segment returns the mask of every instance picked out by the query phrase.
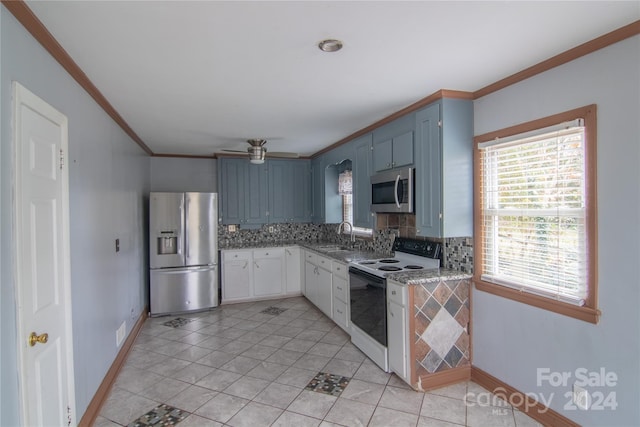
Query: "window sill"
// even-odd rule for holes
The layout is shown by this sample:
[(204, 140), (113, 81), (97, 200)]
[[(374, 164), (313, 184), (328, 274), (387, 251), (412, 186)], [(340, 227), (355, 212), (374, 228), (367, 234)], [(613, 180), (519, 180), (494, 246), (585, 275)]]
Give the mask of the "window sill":
[(577, 306), (536, 295), (522, 292), (503, 286), (481, 280), (477, 275), (473, 280), (474, 285), (478, 290), (533, 306), (590, 323), (597, 324), (601, 314), (600, 310), (591, 307), (583, 306)]

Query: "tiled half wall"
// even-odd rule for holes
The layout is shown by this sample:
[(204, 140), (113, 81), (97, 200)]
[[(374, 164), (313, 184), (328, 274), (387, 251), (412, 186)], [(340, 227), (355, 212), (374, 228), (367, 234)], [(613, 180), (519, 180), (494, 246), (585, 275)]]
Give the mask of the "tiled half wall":
[(468, 324), (470, 319), (469, 302), (469, 279), (459, 280), (437, 281), (412, 286), (414, 326), (412, 343), (414, 359), (412, 361), (416, 376), (424, 380), (432, 374), (454, 368), (470, 365)]

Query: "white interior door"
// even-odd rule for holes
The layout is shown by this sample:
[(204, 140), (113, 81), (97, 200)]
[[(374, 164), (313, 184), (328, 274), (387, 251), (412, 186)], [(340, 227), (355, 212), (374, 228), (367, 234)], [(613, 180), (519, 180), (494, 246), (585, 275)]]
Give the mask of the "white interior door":
[(68, 174), (64, 159), (67, 148), (67, 118), (15, 81), (13, 85), (14, 105), (15, 197), (16, 291), (18, 306), (18, 355), (20, 363), (20, 377), (22, 420), (24, 426), (53, 426), (76, 425), (73, 373), (69, 263)]

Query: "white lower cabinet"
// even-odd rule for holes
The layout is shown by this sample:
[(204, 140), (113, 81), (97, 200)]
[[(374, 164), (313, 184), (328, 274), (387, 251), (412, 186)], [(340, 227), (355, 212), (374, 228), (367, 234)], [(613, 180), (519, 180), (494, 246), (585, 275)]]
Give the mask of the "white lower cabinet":
[(283, 280), (285, 276), (284, 270), (285, 252), (283, 248), (268, 248), (253, 251), (254, 295), (258, 297), (275, 296), (283, 295)]
[(285, 265), (285, 288), (284, 293), (287, 295), (299, 295), (302, 291), (302, 286), (303, 282), (302, 271), (303, 262), (301, 256), (302, 249), (297, 246), (284, 247)]
[(305, 250), (305, 274), (304, 295), (317, 307), (328, 316), (332, 319), (333, 315), (331, 260), (312, 251)]
[(343, 329), (349, 333), (350, 316), (349, 311), (349, 288), (347, 272), (347, 265), (337, 261), (332, 261), (332, 276), (333, 298), (333, 320)]
[(253, 273), (252, 254), (251, 250), (226, 250), (222, 252), (222, 266), (221, 270), (222, 276), (222, 302), (248, 299), (252, 293), (251, 285)]
[(333, 317), (332, 284), (332, 272), (323, 267), (318, 267), (317, 284), (318, 289), (317, 296), (317, 304), (318, 308), (331, 318)]
[(273, 247), (269, 248), (236, 250), (222, 250), (221, 283), (222, 303), (237, 302), (273, 298), (288, 295), (299, 295), (301, 291), (301, 263), (299, 247)]
[(407, 291), (406, 287), (392, 281), (387, 281), (387, 325), (389, 368), (404, 380), (409, 382), (409, 365), (408, 330)]

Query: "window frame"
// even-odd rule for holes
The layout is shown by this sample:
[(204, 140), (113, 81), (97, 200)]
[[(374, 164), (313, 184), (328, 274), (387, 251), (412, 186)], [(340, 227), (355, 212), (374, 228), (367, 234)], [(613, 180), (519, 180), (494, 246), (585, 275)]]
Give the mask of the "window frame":
[[(598, 297), (597, 238), (597, 137), (596, 104), (590, 105), (480, 135), (474, 137), (474, 272), (473, 281), (476, 289), (577, 319), (596, 324), (601, 313), (597, 307)], [(483, 182), (481, 171), (480, 143), (541, 129), (580, 118), (584, 119), (585, 135), (585, 194), (586, 210), (585, 215), (587, 278), (587, 296), (582, 307), (548, 297), (525, 292), (481, 279), (482, 272), (482, 249), (484, 241), (484, 231), (482, 227), (482, 201), (481, 193)]]

